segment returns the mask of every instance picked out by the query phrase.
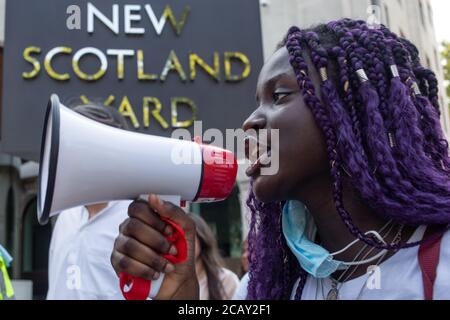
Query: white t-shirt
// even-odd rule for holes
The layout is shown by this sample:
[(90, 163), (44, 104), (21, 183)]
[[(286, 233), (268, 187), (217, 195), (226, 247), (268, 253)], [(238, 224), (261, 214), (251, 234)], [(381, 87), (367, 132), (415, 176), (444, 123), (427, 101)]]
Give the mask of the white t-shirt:
[(110, 202), (106, 208), (101, 211), (90, 220), (86, 207), (79, 207), (67, 210), (60, 213), (54, 228), (50, 245), (49, 260), (49, 288), (46, 299), (55, 300), (94, 300), (123, 299), (119, 285), (119, 280), (110, 262), (110, 258), (115, 240), (119, 233), (119, 226), (127, 217), (127, 211), (130, 201), (122, 201), (118, 202)]
[[(424, 293), (422, 275), (418, 260), (418, 254), (419, 246), (410, 248), (399, 250), (396, 254), (378, 266), (375, 272), (370, 275), (366, 274), (346, 282), (339, 289), (339, 300), (424, 300)], [(450, 300), (450, 232), (447, 232), (442, 239), (440, 253), (440, 258), (434, 288), (434, 300)], [(302, 300), (324, 300), (331, 288), (331, 280), (328, 278), (322, 281), (309, 275), (302, 294)], [(241, 281), (240, 286), (234, 297), (236, 299), (243, 299), (247, 296), (248, 277), (244, 277)], [(421, 240), (425, 231), (425, 227), (420, 227), (414, 233), (409, 242), (416, 242)], [(299, 281), (297, 281), (292, 292), (291, 300), (295, 297), (296, 290)]]
[(248, 289), (247, 291), (249, 280), (249, 273), (246, 273), (242, 278), (240, 281), (238, 288), (235, 293), (233, 297), (233, 300), (246, 300)]
[[(222, 283), (224, 291), (224, 295), (223, 300), (227, 300), (231, 299), (234, 295), (239, 285), (239, 279), (237, 275), (230, 270), (226, 269), (227, 268), (222, 268), (219, 275), (221, 283)], [(200, 291), (200, 295), (199, 300), (210, 300), (210, 297), (208, 285), (208, 279), (204, 268), (201, 270), (197, 270), (197, 276), (199, 284)]]

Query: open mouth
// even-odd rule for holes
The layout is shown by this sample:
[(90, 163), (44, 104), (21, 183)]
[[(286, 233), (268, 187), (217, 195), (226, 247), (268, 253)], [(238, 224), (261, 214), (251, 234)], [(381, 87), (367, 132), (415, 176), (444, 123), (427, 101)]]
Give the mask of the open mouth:
[(263, 143), (254, 136), (247, 136), (245, 140), (245, 153), (246, 157), (250, 162), (250, 164), (246, 171), (246, 175), (250, 177), (254, 177), (260, 174), (262, 168), (269, 167), (271, 163), (271, 149), (270, 144)]

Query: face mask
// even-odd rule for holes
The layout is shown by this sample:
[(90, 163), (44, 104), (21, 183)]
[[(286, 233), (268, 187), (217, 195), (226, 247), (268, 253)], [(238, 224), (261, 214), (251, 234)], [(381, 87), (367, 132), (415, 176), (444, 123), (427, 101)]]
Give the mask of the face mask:
[[(282, 230), (288, 246), (297, 259), (301, 267), (312, 276), (316, 278), (326, 278), (339, 270), (347, 270), (350, 266), (366, 264), (379, 258), (387, 252), (383, 249), (380, 253), (369, 259), (363, 261), (351, 262), (336, 261), (333, 257), (344, 252), (361, 240), (356, 240), (338, 252), (330, 253), (323, 247), (313, 242), (317, 234), (317, 229), (311, 215), (303, 204), (298, 201), (287, 201), (283, 209), (282, 216)], [(368, 231), (366, 235), (372, 234), (380, 241), (385, 244), (383, 239), (376, 231)]]

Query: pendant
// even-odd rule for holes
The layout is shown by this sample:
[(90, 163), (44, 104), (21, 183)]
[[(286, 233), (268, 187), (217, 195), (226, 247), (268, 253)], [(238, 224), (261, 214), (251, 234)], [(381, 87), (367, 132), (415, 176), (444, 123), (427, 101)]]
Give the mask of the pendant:
[(339, 300), (339, 292), (337, 288), (333, 288), (328, 292), (326, 300)]
[(338, 287), (337, 289), (338, 283), (336, 281), (332, 280), (331, 288), (327, 295), (326, 301), (327, 300), (339, 300), (339, 292)]

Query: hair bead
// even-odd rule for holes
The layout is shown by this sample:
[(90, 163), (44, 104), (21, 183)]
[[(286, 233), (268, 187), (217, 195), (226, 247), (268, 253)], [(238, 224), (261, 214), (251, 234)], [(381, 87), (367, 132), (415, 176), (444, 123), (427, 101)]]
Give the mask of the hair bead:
[(416, 96), (420, 96), (421, 95), (421, 91), (418, 84), (416, 83), (418, 82), (413, 82), (412, 86), (410, 87), (412, 88), (414, 93)]
[(369, 82), (369, 79), (364, 69), (358, 69), (356, 72), (357, 75), (361, 83)]
[(324, 82), (328, 80), (328, 73), (326, 68), (320, 68), (319, 72), (322, 80), (322, 82)]
[(388, 132), (388, 136), (389, 142), (391, 148), (395, 148), (397, 145), (395, 138), (392, 132)]
[(391, 65), (390, 67), (391, 73), (393, 78), (400, 78), (400, 76), (398, 68), (396, 65)]
[(344, 91), (347, 92), (348, 92), (350, 86), (350, 82), (347, 80), (346, 82), (345, 80), (344, 87)]

